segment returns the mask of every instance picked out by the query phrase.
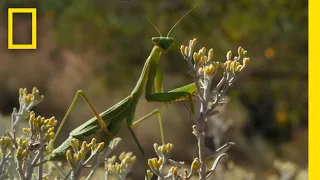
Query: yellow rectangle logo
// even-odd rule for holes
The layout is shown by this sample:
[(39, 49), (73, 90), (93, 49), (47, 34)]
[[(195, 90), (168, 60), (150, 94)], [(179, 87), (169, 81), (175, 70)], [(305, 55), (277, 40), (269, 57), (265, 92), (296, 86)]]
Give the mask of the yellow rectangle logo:
[[(8, 8), (8, 49), (17, 49), (21, 50), (22, 49), (36, 49), (37, 47), (37, 29), (36, 12), (37, 14), (36, 8)], [(32, 17), (32, 40), (31, 44), (13, 44), (13, 14), (16, 13), (31, 13)]]

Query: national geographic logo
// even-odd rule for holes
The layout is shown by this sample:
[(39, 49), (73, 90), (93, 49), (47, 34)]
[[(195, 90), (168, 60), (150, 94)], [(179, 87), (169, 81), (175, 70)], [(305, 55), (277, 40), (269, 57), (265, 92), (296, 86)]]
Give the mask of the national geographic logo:
[[(37, 11), (36, 8), (8, 8), (8, 49), (16, 49), (20, 50), (29, 49), (36, 49), (37, 47), (37, 24), (36, 15)], [(31, 44), (14, 44), (13, 41), (13, 23), (14, 21), (13, 14), (16, 13), (23, 14), (21, 13), (27, 14), (31, 14), (32, 18), (32, 31), (31, 36), (32, 34), (31, 40)]]

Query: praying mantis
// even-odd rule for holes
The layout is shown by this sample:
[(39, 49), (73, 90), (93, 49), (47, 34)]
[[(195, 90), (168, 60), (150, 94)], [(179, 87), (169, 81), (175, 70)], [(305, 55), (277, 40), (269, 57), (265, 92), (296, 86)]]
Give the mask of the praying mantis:
[[(81, 97), (86, 103), (95, 116), (69, 133), (69, 137), (58, 147), (52, 151), (52, 157), (64, 154), (70, 146), (70, 141), (74, 138), (82, 140), (93, 136), (94, 137), (100, 135), (103, 141), (108, 144), (119, 131), (125, 119), (127, 127), (139, 149), (139, 150), (144, 157), (144, 151), (132, 128), (150, 117), (154, 115), (158, 115), (159, 126), (160, 130), (161, 140), (163, 144), (165, 143), (162, 122), (160, 111), (156, 109), (145, 116), (133, 122), (134, 119), (136, 108), (143, 91), (145, 90), (145, 99), (149, 102), (155, 102), (170, 103), (185, 100), (189, 100), (189, 104), (192, 112), (193, 112), (193, 102), (192, 97), (197, 94), (197, 89), (194, 83), (171, 90), (167, 92), (163, 92), (163, 71), (160, 62), (161, 54), (166, 52), (171, 48), (175, 41), (173, 37), (169, 37), (170, 33), (180, 21), (196, 7), (200, 4), (198, 4), (191, 9), (171, 28), (166, 37), (163, 37), (158, 29), (148, 20), (155, 28), (161, 37), (153, 37), (151, 40), (154, 45), (149, 56), (146, 60), (140, 76), (135, 87), (130, 94), (119, 102), (100, 114), (97, 112), (83, 91), (79, 90), (75, 95), (73, 100), (64, 117), (50, 145), (52, 147), (62, 127), (75, 104), (78, 98)], [(151, 92), (154, 87), (154, 93)]]

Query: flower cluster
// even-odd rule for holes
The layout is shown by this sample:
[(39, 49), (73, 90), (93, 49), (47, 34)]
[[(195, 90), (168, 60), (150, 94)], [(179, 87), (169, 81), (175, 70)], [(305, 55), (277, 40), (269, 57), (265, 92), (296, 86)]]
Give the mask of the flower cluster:
[[(23, 128), (22, 131), (28, 135), (16, 138), (14, 133), (7, 133), (13, 143), (14, 149), (16, 149), (16, 155), (18, 167), (19, 174), (22, 179), (26, 178), (27, 180), (31, 176), (33, 171), (36, 166), (41, 169), (40, 165), (43, 164), (45, 155), (50, 153), (48, 145), (54, 135), (54, 129), (57, 123), (54, 117), (47, 119), (40, 116), (36, 116), (34, 112), (30, 112), (29, 123), (29, 128)], [(42, 177), (42, 170), (40, 170), (39, 176)]]
[(122, 152), (119, 156), (120, 163), (116, 162), (116, 156), (114, 156), (110, 158), (107, 159), (105, 164), (105, 168), (108, 172), (110, 174), (113, 176), (117, 177), (119, 179), (126, 179), (128, 173), (132, 171), (132, 168), (136, 161), (136, 156), (133, 155), (132, 152)]
[[(198, 157), (201, 165), (198, 171), (200, 179), (207, 179), (212, 174), (216, 167), (218, 160), (226, 154), (223, 152), (215, 152), (213, 153), (217, 158), (215, 162), (209, 170), (206, 169), (206, 163), (212, 156), (207, 153), (204, 141), (204, 137), (208, 137), (206, 134), (208, 120), (213, 118), (213, 116), (219, 113), (217, 107), (226, 103), (225, 100), (225, 95), (228, 89), (237, 79), (243, 70), (248, 66), (249, 58), (246, 57), (247, 51), (240, 47), (238, 49), (238, 55), (232, 58), (232, 51), (227, 52), (226, 61), (222, 63), (213, 60), (214, 58), (214, 50), (212, 49), (207, 50), (204, 46), (197, 53), (195, 50), (195, 46), (198, 40), (194, 39), (189, 41), (189, 45), (187, 46), (182, 45), (180, 49), (182, 55), (187, 62), (192, 76), (194, 80), (197, 89), (200, 102), (200, 113), (199, 117), (192, 116), (196, 123), (193, 127), (193, 133), (196, 137), (198, 141), (199, 156)], [(213, 79), (217, 74), (219, 67), (222, 69), (223, 76), (217, 85), (213, 85)], [(214, 140), (216, 143), (216, 147), (220, 147), (220, 138), (225, 131), (215, 130), (215, 132), (220, 132)], [(219, 123), (214, 123), (219, 125), (217, 128), (225, 127), (223, 122), (219, 121)], [(221, 147), (229, 147), (230, 142)]]
[[(229, 50), (226, 56), (226, 60), (224, 63), (220, 63), (217, 61), (213, 61), (214, 55), (214, 51), (212, 48), (207, 52), (206, 48), (202, 47), (197, 53), (194, 49), (198, 40), (194, 39), (189, 41), (189, 45), (187, 46), (182, 45), (180, 49), (183, 56), (187, 61), (193, 77), (194, 77), (196, 84), (198, 84), (198, 90), (202, 90), (200, 94), (200, 99), (205, 100), (211, 100), (218, 99), (217, 95), (218, 96), (224, 96), (226, 90), (226, 86), (231, 86), (235, 81), (243, 70), (247, 66), (249, 62), (249, 58), (245, 56), (248, 52), (241, 47), (238, 48), (238, 56), (232, 57), (232, 52)], [(212, 80), (218, 71), (219, 65), (223, 70), (223, 77), (216, 87), (213, 90), (212, 85)]]
[[(148, 163), (150, 170), (147, 171), (147, 175), (146, 180), (150, 180), (154, 174), (158, 176), (158, 178), (163, 179), (172, 179), (176, 180), (181, 178), (186, 180), (190, 179), (194, 176), (196, 172), (198, 172), (201, 166), (201, 164), (199, 158), (194, 158), (193, 163), (192, 161), (191, 165), (187, 165), (183, 162), (177, 162), (171, 159), (168, 159), (171, 157), (173, 148), (173, 144), (169, 143), (159, 146), (158, 144), (154, 144), (154, 149), (156, 153), (158, 156), (158, 158), (152, 158), (148, 160)], [(166, 166), (170, 167), (166, 173), (165, 171), (165, 166)], [(167, 164), (168, 162), (172, 165), (173, 166), (171, 166)]]
[(75, 139), (72, 139), (70, 143), (73, 150), (73, 154), (71, 150), (68, 150), (66, 153), (66, 158), (68, 162), (71, 166), (74, 170), (74, 168), (79, 166), (79, 164), (83, 165), (87, 164), (85, 163), (86, 155), (91, 151), (90, 156), (93, 156), (99, 152), (103, 150), (104, 146), (104, 142), (98, 143), (97, 145), (95, 137), (93, 138), (89, 144), (85, 141), (83, 141), (79, 150), (79, 140)]
[(21, 87), (19, 90), (19, 102), (20, 106), (18, 111), (15, 107), (12, 114), (12, 130), (18, 130), (18, 126), (21, 120), (27, 119), (29, 117), (31, 109), (40, 103), (44, 99), (44, 95), (40, 95), (39, 91), (37, 88), (33, 88), (32, 93), (30, 94), (28, 94), (28, 92), (26, 88), (22, 89)]
[(105, 147), (105, 143), (103, 142), (97, 143), (97, 140), (94, 138), (92, 138), (91, 142), (84, 141), (80, 144), (79, 140), (77, 139), (71, 139), (70, 144), (72, 148), (72, 150), (68, 150), (66, 153), (66, 158), (71, 167), (71, 179), (77, 179), (79, 178), (83, 168), (88, 166), (91, 161), (95, 159), (91, 170), (88, 176), (87, 175), (87, 179), (91, 178), (95, 171), (100, 165), (110, 154), (118, 145), (121, 140), (120, 138), (115, 138), (111, 141), (107, 147)]

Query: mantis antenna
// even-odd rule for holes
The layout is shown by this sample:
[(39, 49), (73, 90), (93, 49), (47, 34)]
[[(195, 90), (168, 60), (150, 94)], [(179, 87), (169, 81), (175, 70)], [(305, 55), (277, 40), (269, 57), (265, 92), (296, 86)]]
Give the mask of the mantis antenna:
[(162, 36), (159, 30), (145, 15), (144, 16), (149, 22), (157, 31), (159, 34), (161, 38)]
[(185, 18), (190, 12), (202, 3), (204, 2), (202, 1), (200, 2), (192, 8), (178, 20), (173, 26), (170, 30), (167, 35), (167, 38), (169, 36), (171, 32), (181, 20)]
[[(159, 33), (160, 37), (162, 37), (161, 33), (157, 27), (153, 24), (151, 20), (144, 15), (143, 15), (146, 20), (155, 28), (158, 33)], [(123, 1), (127, 3), (128, 3), (133, 6), (133, 4), (129, 1)]]

